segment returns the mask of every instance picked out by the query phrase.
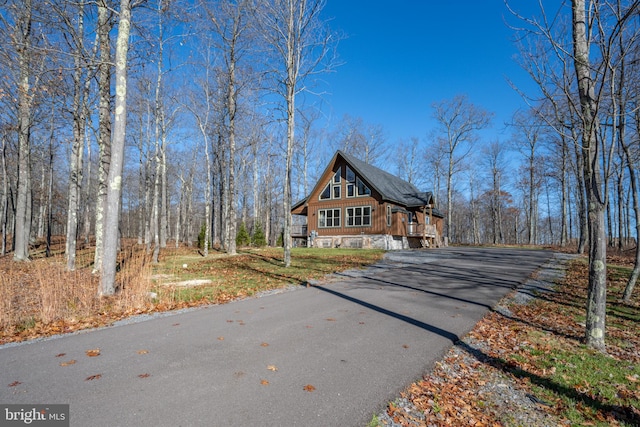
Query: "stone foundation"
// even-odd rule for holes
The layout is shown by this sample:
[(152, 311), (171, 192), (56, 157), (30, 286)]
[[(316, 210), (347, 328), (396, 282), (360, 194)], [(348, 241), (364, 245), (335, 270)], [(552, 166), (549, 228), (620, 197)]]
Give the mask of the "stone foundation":
[(381, 235), (363, 235), (359, 236), (317, 236), (309, 246), (323, 248), (352, 248), (373, 249), (398, 250), (421, 247), (419, 239), (409, 239), (403, 236)]

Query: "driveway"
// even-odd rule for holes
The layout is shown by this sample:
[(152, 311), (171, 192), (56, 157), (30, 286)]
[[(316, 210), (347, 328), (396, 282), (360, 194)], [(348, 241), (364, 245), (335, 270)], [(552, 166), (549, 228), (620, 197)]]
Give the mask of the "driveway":
[[(14, 346), (0, 347), (0, 403), (69, 403), (71, 426), (363, 426), (411, 382), (418, 379), (505, 294), (520, 284), (553, 255), (549, 251), (482, 248), (447, 248), (427, 251), (406, 251), (389, 253), (384, 261), (363, 271), (336, 274), (329, 281), (293, 291), (188, 311), (143, 321)], [(99, 356), (88, 357), (85, 351), (100, 348)]]

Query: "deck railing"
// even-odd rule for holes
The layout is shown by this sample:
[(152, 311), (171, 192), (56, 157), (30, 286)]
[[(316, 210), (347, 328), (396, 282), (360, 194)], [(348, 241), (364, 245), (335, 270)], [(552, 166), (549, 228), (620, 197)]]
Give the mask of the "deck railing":
[(308, 233), (308, 227), (305, 223), (304, 225), (298, 224), (293, 224), (291, 227), (291, 236), (294, 237), (307, 237)]
[(408, 223), (407, 226), (407, 235), (410, 237), (423, 237), (423, 236), (436, 238), (436, 229), (435, 225), (430, 224)]

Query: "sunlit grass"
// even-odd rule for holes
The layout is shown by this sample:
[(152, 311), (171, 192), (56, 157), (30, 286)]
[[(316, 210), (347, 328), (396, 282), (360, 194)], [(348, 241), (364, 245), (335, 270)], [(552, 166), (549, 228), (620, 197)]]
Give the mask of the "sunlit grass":
[[(320, 278), (329, 273), (362, 267), (378, 260), (383, 256), (384, 251), (343, 249), (293, 249), (292, 254), (292, 266), (284, 268), (282, 249), (257, 249), (242, 251), (234, 256), (214, 251), (204, 258), (196, 248), (162, 249), (158, 264), (153, 264), (144, 247), (131, 242), (125, 243), (119, 255), (119, 265), (116, 279), (118, 291), (114, 296), (103, 298), (97, 296), (99, 276), (91, 274), (93, 266), (93, 248), (79, 250), (76, 271), (67, 271), (59, 241), (54, 251), (55, 255), (47, 258), (42, 247), (35, 251), (33, 261), (26, 263), (13, 263), (9, 255), (0, 259), (0, 343), (21, 340), (107, 324), (130, 315), (215, 303), (223, 303), (235, 299), (251, 296), (259, 292), (294, 285), (301, 285), (311, 280)], [(190, 280), (211, 281), (194, 286), (185, 282)]]

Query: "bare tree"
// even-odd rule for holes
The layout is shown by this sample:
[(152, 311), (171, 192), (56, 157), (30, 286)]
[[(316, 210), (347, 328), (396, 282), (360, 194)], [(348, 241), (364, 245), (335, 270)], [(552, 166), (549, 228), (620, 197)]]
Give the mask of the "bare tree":
[(0, 255), (6, 255), (7, 246), (7, 233), (8, 211), (9, 191), (7, 167), (6, 161), (7, 153), (7, 148), (6, 133), (4, 129), (2, 129), (0, 138), (2, 139), (1, 163), (2, 165), (2, 187), (3, 189), (1, 206), (2, 214), (0, 217), (1, 224), (2, 240)]
[(226, 130), (225, 135), (228, 141), (226, 154), (228, 158), (226, 163), (228, 175), (226, 205), (225, 247), (228, 253), (236, 254), (236, 228), (237, 224), (236, 199), (236, 166), (235, 162), (238, 116), (238, 108), (240, 92), (243, 88), (243, 83), (239, 77), (241, 63), (249, 50), (248, 40), (250, 42), (250, 21), (252, 2), (248, 0), (238, 0), (233, 2), (220, 2), (220, 6), (217, 16), (210, 13), (210, 18), (220, 39), (220, 47), (224, 62), (224, 78), (223, 83), (225, 94), (225, 125)]
[(433, 116), (439, 127), (439, 137), (445, 150), (445, 156), (447, 163), (447, 221), (445, 227), (445, 235), (449, 240), (453, 240), (452, 230), (453, 178), (456, 173), (460, 171), (460, 167), (463, 161), (472, 150), (473, 144), (477, 139), (477, 132), (489, 126), (491, 121), (492, 114), (481, 108), (471, 103), (465, 95), (459, 95), (451, 99), (432, 103)]
[(483, 148), (482, 152), (485, 163), (491, 175), (491, 181), (492, 185), (490, 190), (491, 198), (489, 203), (491, 211), (491, 218), (492, 240), (493, 244), (505, 244), (502, 216), (502, 191), (503, 179), (505, 168), (505, 152), (504, 145), (498, 141), (494, 141), (487, 146)]
[(311, 75), (327, 69), (322, 64), (328, 56), (332, 36), (321, 18), (321, 12), (325, 4), (325, 0), (270, 0), (262, 3), (257, 13), (258, 17), (257, 23), (266, 40), (268, 47), (272, 49), (276, 56), (276, 68), (274, 72), (278, 86), (273, 90), (281, 96), (286, 106), (285, 116), (287, 127), (285, 157), (285, 176), (283, 186), (284, 234), (283, 238), (284, 250), (284, 265), (289, 268), (291, 261), (291, 207), (292, 203), (291, 180), (293, 153), (295, 138), (296, 96), (306, 89), (304, 83)]
[(132, 5), (129, 0), (120, 0), (120, 6), (115, 58), (116, 68), (116, 90), (114, 124), (114, 129), (111, 147), (111, 160), (108, 177), (107, 200), (105, 215), (104, 242), (104, 254), (100, 286), (98, 295), (112, 295), (115, 291), (115, 278), (116, 274), (122, 187), (122, 173), (124, 162), (124, 151), (126, 134), (127, 94), (127, 66), (129, 43), (129, 37), (131, 25), (131, 11)]
[(31, 225), (31, 202), (30, 139), (32, 123), (32, 97), (33, 91), (31, 70), (33, 58), (32, 43), (33, 5), (32, 0), (25, 0), (21, 6), (15, 5), (15, 28), (12, 39), (18, 58), (19, 75), (18, 88), (18, 181), (15, 217), (14, 240), (14, 261), (25, 261), (29, 259), (29, 244)]
[(108, 0), (98, 0), (98, 24), (97, 28), (100, 52), (98, 70), (99, 118), (98, 143), (99, 147), (98, 176), (95, 213), (95, 233), (96, 245), (95, 250), (93, 272), (96, 273), (102, 270), (104, 246), (104, 216), (106, 208), (107, 181), (111, 160), (111, 69), (112, 65), (111, 54), (110, 32), (112, 25), (110, 15), (110, 6)]
[(396, 164), (398, 175), (413, 185), (420, 186), (422, 183), (423, 177), (421, 172), (424, 166), (420, 154), (422, 151), (419, 138), (414, 136), (408, 141), (402, 141), (397, 145)]
[(346, 113), (336, 125), (333, 134), (333, 138), (335, 142), (336, 148), (348, 154), (354, 155), (361, 159), (367, 163), (380, 166), (387, 156), (388, 147), (386, 145), (386, 140), (383, 129), (381, 125), (369, 124), (365, 123), (361, 117), (354, 117)]
[(204, 72), (204, 76), (200, 79), (196, 79), (196, 85), (201, 95), (184, 105), (187, 110), (191, 112), (195, 119), (202, 138), (205, 154), (206, 179), (205, 186), (205, 214), (204, 227), (205, 231), (203, 253), (205, 257), (208, 256), (210, 240), (211, 240), (211, 210), (212, 200), (211, 196), (212, 180), (212, 161), (210, 151), (210, 140), (209, 136), (210, 132), (211, 118), (214, 108), (212, 104), (215, 90), (215, 86), (210, 75), (213, 67), (211, 55), (211, 47), (207, 44), (203, 50), (204, 60), (203, 68)]
[(525, 158), (526, 164), (525, 168), (527, 175), (525, 181), (528, 187), (526, 196), (528, 200), (527, 206), (528, 208), (527, 220), (528, 224), (528, 244), (532, 245), (537, 243), (538, 203), (538, 194), (541, 184), (541, 178), (538, 173), (539, 169), (540, 159), (538, 152), (540, 149), (542, 134), (544, 129), (539, 116), (535, 111), (519, 111), (514, 116), (512, 125), (514, 128), (514, 145), (522, 154)]

